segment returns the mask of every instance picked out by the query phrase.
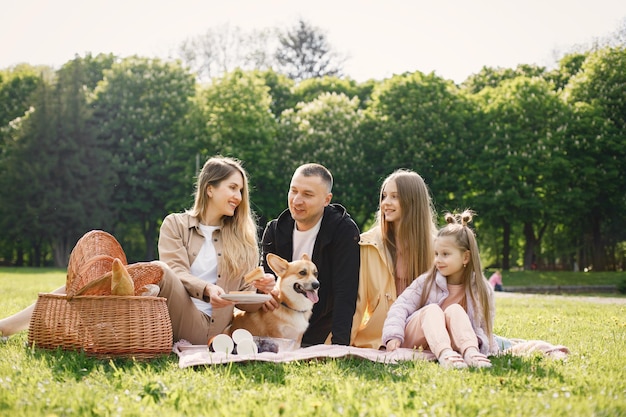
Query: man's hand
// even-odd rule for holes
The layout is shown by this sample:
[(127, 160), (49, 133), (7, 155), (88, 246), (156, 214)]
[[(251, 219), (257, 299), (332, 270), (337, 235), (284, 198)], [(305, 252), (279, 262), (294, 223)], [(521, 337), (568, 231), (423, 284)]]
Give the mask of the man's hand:
[(257, 279), (252, 283), (256, 288), (263, 293), (271, 293), (275, 288), (276, 283), (276, 279), (273, 274), (265, 273), (263, 278)]
[(279, 307), (279, 290), (278, 288), (274, 288), (270, 293), (272, 296), (272, 298), (264, 303), (262, 307), (263, 311), (272, 311)]

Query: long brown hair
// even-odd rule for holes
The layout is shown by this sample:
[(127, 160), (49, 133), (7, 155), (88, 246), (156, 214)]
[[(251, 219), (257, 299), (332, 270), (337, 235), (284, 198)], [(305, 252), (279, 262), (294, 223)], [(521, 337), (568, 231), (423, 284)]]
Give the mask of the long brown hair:
[[(404, 254), (406, 276), (403, 283), (405, 288), (417, 277), (428, 270), (432, 265), (434, 257), (433, 241), (436, 231), (434, 208), (428, 187), (422, 177), (415, 172), (405, 169), (398, 169), (388, 176), (384, 181), (381, 187), (377, 217), (377, 221), (380, 225), (384, 244), (391, 258), (391, 264), (396, 266), (398, 249)], [(392, 180), (396, 184), (401, 211), (401, 218), (397, 227), (387, 221), (380, 208), (385, 188)]]
[[(447, 237), (452, 237), (454, 240), (458, 249), (462, 252), (470, 251), (470, 258), (468, 264), (463, 270), (462, 280), (465, 289), (468, 291), (474, 306), (474, 321), (478, 323), (484, 320), (488, 338), (491, 339), (493, 332), (493, 324), (490, 313), (493, 301), (490, 295), (491, 290), (488, 283), (483, 274), (478, 247), (475, 235), (469, 224), (472, 220), (475, 213), (468, 209), (459, 214), (455, 215), (450, 213), (445, 214), (447, 225), (439, 230), (436, 238)], [(425, 283), (420, 302), (420, 307), (425, 304), (431, 289), (435, 282), (437, 270), (434, 264)]]
[(241, 202), (234, 212), (233, 216), (222, 216), (221, 221), (221, 230), (223, 245), (224, 272), (230, 277), (238, 278), (259, 264), (259, 256), (256, 224), (250, 206), (248, 180), (247, 175), (240, 162), (232, 157), (214, 156), (207, 160), (197, 177), (194, 206), (187, 212), (192, 216), (201, 219), (205, 218), (209, 200), (207, 190), (208, 186), (217, 186), (234, 173), (238, 172), (242, 175), (243, 185)]

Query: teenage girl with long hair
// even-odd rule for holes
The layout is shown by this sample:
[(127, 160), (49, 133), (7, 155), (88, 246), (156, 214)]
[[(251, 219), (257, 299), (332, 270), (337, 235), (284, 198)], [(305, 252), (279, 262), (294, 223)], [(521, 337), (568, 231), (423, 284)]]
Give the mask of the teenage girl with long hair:
[(360, 255), (361, 259), (360, 272), (359, 291), (352, 329), (351, 345), (359, 347), (378, 348), (382, 345), (381, 338), (383, 324), (390, 307), (397, 297), (416, 277), (429, 270), (433, 261), (433, 242), (436, 232), (434, 209), (427, 185), (419, 174), (406, 169), (400, 169), (395, 171), (384, 180), (380, 190), (379, 207), (374, 226), (360, 236)]

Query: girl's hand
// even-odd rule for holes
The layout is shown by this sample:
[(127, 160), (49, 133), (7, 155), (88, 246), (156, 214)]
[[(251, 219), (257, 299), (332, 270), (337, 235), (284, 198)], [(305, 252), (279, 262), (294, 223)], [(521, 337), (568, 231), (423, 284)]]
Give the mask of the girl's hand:
[(386, 345), (386, 350), (389, 351), (393, 351), (400, 347), (401, 343), (402, 342), (398, 339), (392, 339), (388, 341)]
[(235, 304), (235, 302), (227, 300), (221, 298), (221, 295), (225, 294), (225, 291), (220, 287), (216, 285), (212, 284), (207, 284), (204, 290), (204, 295), (209, 297), (211, 304), (213, 308), (220, 308), (230, 306)]
[(273, 274), (265, 273), (263, 278), (255, 280), (253, 284), (255, 288), (263, 293), (270, 293), (274, 288), (276, 284), (276, 279)]

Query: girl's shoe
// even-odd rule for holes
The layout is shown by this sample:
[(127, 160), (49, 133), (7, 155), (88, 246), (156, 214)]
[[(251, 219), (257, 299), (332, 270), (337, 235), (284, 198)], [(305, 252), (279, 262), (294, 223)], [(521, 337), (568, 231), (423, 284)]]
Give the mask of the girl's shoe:
[(467, 368), (468, 366), (461, 355), (457, 352), (451, 349), (445, 349), (440, 355), (438, 359), (439, 364), (445, 368), (451, 369), (449, 368), (460, 369)]
[(473, 347), (466, 349), (463, 358), (466, 364), (471, 367), (482, 368), (489, 368), (493, 366), (487, 356), (481, 353), (476, 349), (476, 348)]

